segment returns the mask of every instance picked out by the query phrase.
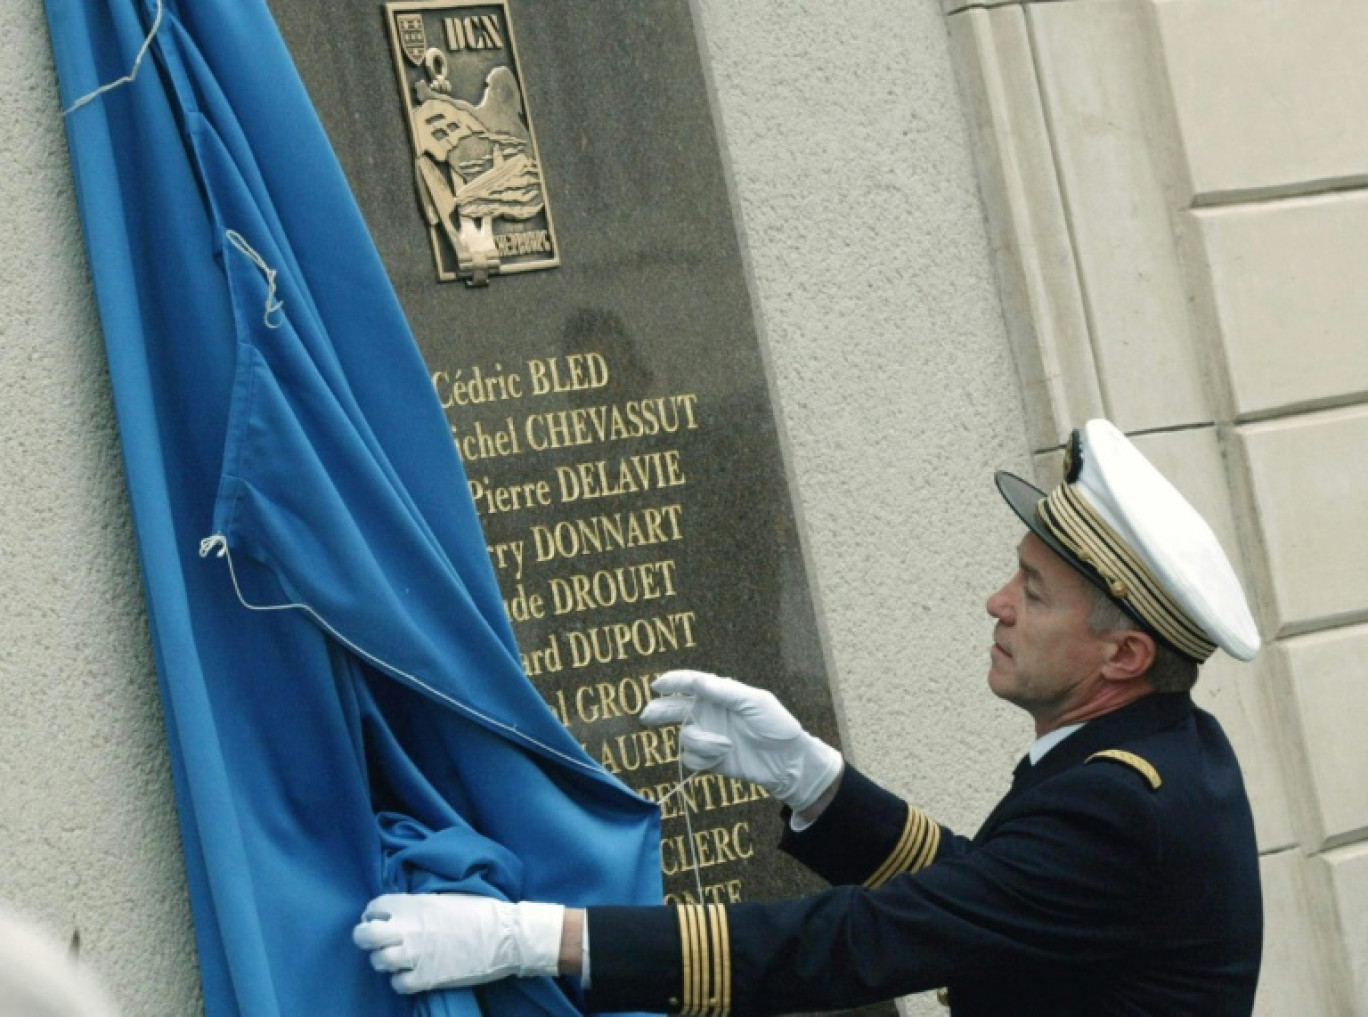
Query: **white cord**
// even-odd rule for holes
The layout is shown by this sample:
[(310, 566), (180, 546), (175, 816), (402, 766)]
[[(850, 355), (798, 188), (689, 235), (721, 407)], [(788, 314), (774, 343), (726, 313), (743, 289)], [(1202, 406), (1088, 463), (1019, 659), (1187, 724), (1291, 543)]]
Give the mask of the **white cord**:
[[(687, 795), (682, 798), (682, 810), (685, 821), (688, 850), (694, 873), (699, 905), (705, 903), (697, 848), (694, 839), (691, 817), (693, 807)], [(675, 788), (656, 801), (660, 807), (676, 794), (684, 790), (688, 783), (704, 771), (699, 771), (686, 775), (683, 766), (681, 751), (676, 758), (679, 780)], [(690, 705), (689, 712), (681, 723), (681, 727), (691, 719), (694, 700)]]
[(64, 118), (101, 95), (125, 84), (131, 83), (135, 80), (143, 60), (161, 24), (163, 13), (163, 0), (157, 0), (156, 12), (154, 21), (137, 54), (129, 73), (120, 79), (101, 86), (79, 98), (62, 112)]
[(267, 328), (276, 329), (282, 324), (280, 320), (272, 321), (272, 314), (279, 315), (283, 309), (283, 302), (277, 295), (276, 270), (270, 267), (263, 258), (246, 240), (241, 234), (234, 230), (228, 229), (225, 235), (230, 244), (255, 264), (262, 273), (268, 285), (268, 289), (263, 317), (263, 322)]
[[(200, 556), (205, 557), (217, 550), (217, 557), (226, 558), (233, 587), (238, 600), (247, 609), (260, 612), (290, 610), (302, 610), (310, 615), (337, 640), (376, 666), (409, 682), (457, 709), (573, 765), (596, 774), (606, 773), (602, 766), (587, 763), (529, 736), (514, 726), (502, 722), (456, 699), (416, 677), (386, 662), (362, 648), (339, 632), (317, 611), (307, 604), (293, 603), (274, 605), (260, 605), (249, 602), (242, 593), (226, 538), (221, 534), (214, 534), (201, 541)], [(705, 903), (699, 863), (691, 819), (692, 807), (687, 796), (682, 800), (689, 854), (693, 869), (699, 904)], [(685, 775), (681, 753), (677, 758), (679, 784), (655, 804), (660, 806), (700, 773)]]
[(234, 591), (240, 603), (249, 610), (265, 612), (269, 611), (300, 610), (309, 614), (331, 635), (358, 655), (384, 670), (405, 680), (473, 718), (507, 733), (523, 742), (534, 746), (568, 763), (595, 774), (606, 774), (601, 765), (588, 763), (541, 742), (514, 726), (498, 720), (462, 702), (367, 651), (343, 635), (308, 604), (294, 603), (274, 605), (260, 605), (249, 602), (241, 591), (226, 538), (219, 533), (202, 540), (200, 547), (200, 556), (204, 557), (217, 549), (217, 557), (226, 557)]
[[(694, 837), (691, 816), (692, 809), (687, 794), (682, 799), (689, 853), (693, 868), (699, 905), (705, 904), (701, 874)], [(682, 789), (692, 776), (686, 777), (683, 770), (682, 753), (677, 758), (678, 772), (681, 781), (675, 791)]]

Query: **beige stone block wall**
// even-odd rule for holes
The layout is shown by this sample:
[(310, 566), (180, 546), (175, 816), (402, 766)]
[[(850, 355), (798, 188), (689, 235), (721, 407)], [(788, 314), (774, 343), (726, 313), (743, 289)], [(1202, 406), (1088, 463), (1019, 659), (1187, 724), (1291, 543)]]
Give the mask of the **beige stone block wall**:
[[(1030, 4), (1029, 21), (1057, 170), (1062, 185), (1106, 415), (1127, 432), (1201, 424), (1214, 419), (1199, 346), (1196, 342), (1178, 252), (1179, 239), (1171, 226), (1168, 182), (1174, 175), (1180, 154), (1167, 124), (1148, 41), (1151, 34), (1145, 6), (1127, 1)], [(1146, 383), (1155, 377), (1165, 379), (1162, 385)]]
[(1368, 714), (1368, 685), (1363, 678), (1363, 663), (1368, 652), (1368, 625), (1332, 629), (1280, 641), (1276, 647), (1279, 666), (1277, 699), (1289, 741), (1304, 767), (1300, 782), (1305, 789), (1302, 843), (1318, 851), (1342, 843), (1368, 839), (1368, 752), (1362, 751), (1363, 720)]
[(1263, 546), (1269, 576), (1265, 591), (1272, 634), (1289, 635), (1368, 618), (1368, 588), (1363, 581), (1368, 569), (1368, 531), (1364, 526), (1368, 497), (1368, 469), (1363, 468), (1368, 443), (1368, 404), (1284, 417), (1238, 428), (1238, 446), (1246, 461), (1252, 501), (1246, 517)]
[(1368, 1012), (1368, 911), (1362, 904), (1368, 897), (1368, 845), (1360, 844), (1330, 852), (1321, 857), (1327, 871), (1330, 891), (1334, 898), (1340, 920), (1339, 931), (1343, 939), (1347, 961), (1344, 975), (1347, 983), (1346, 1004), (1339, 1012), (1359, 1014)]
[(41, 3), (0, 2), (0, 123), (0, 452), (0, 765), (1, 905), (28, 914), (63, 945), (79, 937), (81, 962), (104, 979), (124, 1014), (193, 1015), (201, 1005), (167, 751), (104, 353), (84, 253)]
[(1368, 51), (1368, 11), (1359, 0), (1166, 0), (1150, 4), (1163, 44), (1157, 55), (1164, 65), (1186, 157), (1186, 191), (1196, 205), (1226, 203), (1238, 199), (1313, 192), (1368, 183), (1368, 134), (1354, 127), (1368, 118), (1368, 75), (1364, 74), (1363, 54)]
[(976, 160), (985, 201), (991, 205), (988, 221), (999, 270), (999, 288), (1027, 416), (1028, 435), (1034, 449), (1061, 443), (1068, 434), (1068, 422), (1102, 414), (1102, 394), (1092, 350), (1080, 277), (1049, 137), (1033, 53), (1024, 16), (1019, 7), (1004, 7), (999, 13), (974, 8), (948, 20), (949, 37), (961, 72), (962, 94), (974, 136)]
[(1247, 419), (1363, 400), (1368, 391), (1368, 347), (1362, 326), (1368, 319), (1368, 289), (1361, 274), (1344, 271), (1344, 266), (1368, 264), (1368, 191), (1354, 190), (1306, 198), (1248, 203), (1193, 211), (1192, 218), (1206, 263), (1235, 415)]
[(1265, 974), (1260, 983), (1256, 1012), (1274, 1017), (1285, 1015), (1305, 1015), (1311, 1017), (1337, 1017), (1355, 1012), (1348, 1003), (1348, 978), (1339, 953), (1337, 930), (1326, 922), (1315, 904), (1320, 895), (1313, 891), (1312, 879), (1301, 853), (1294, 849), (1262, 855), (1260, 865), (1265, 922), (1280, 927), (1282, 934), (1266, 938), (1263, 961)]
[[(976, 4), (944, 2), (977, 141), (987, 208), (1003, 287), (1008, 298), (1031, 278), (1040, 291), (1027, 300), (1004, 299), (1043, 481), (1055, 480), (1058, 437), (1083, 419), (1064, 414), (1092, 405), (1121, 425), (1211, 520), (1247, 586), (1268, 648), (1252, 666), (1219, 659), (1206, 666), (1196, 697), (1220, 718), (1240, 754), (1256, 815), (1265, 886), (1266, 956), (1257, 1012), (1339, 1015), (1362, 1010), (1368, 881), (1365, 875), (1368, 701), (1361, 675), (1367, 618), (1368, 512), (1368, 301), (1363, 284), (1368, 201), (1368, 74), (1368, 6), (1354, 0), (1085, 0)], [(1055, 308), (1082, 306), (1083, 329), (1061, 330)], [(1069, 251), (1038, 265), (1059, 243), (1061, 222)], [(1041, 382), (1042, 364), (1073, 365)]]

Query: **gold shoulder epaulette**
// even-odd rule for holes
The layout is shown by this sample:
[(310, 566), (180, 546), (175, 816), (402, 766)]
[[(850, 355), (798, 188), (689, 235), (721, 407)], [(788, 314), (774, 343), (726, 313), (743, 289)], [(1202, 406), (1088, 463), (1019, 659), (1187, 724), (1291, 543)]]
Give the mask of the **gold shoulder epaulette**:
[(897, 875), (906, 872), (915, 873), (930, 864), (934, 859), (940, 842), (941, 830), (938, 824), (918, 808), (910, 807), (904, 828), (897, 844), (881, 866), (862, 884), (867, 888), (878, 888)]
[(1162, 784), (1162, 779), (1154, 766), (1142, 757), (1128, 751), (1117, 749), (1110, 749), (1097, 752), (1086, 759), (1087, 764), (1099, 759), (1113, 760), (1133, 768), (1145, 777), (1153, 790), (1158, 790)]

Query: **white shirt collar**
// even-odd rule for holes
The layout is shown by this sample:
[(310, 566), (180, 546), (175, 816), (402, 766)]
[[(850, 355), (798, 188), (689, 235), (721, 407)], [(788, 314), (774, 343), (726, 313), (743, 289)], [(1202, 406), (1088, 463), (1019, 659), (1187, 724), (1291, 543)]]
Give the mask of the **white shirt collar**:
[(1028, 752), (1032, 765), (1036, 765), (1047, 753), (1066, 738), (1084, 726), (1087, 721), (1061, 727), (1039, 737), (1030, 748)]

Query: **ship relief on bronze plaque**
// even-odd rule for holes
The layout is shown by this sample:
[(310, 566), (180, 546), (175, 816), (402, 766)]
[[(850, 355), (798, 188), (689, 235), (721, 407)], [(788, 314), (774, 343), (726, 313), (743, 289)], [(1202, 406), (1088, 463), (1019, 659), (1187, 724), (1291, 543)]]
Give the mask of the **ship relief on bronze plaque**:
[(415, 2), (404, 0), (384, 6), (411, 145), (418, 206), (414, 227), (428, 230), (439, 281), (461, 280), (472, 286), (486, 285), (492, 276), (558, 266), (559, 251), (507, 8), (505, 3)]

